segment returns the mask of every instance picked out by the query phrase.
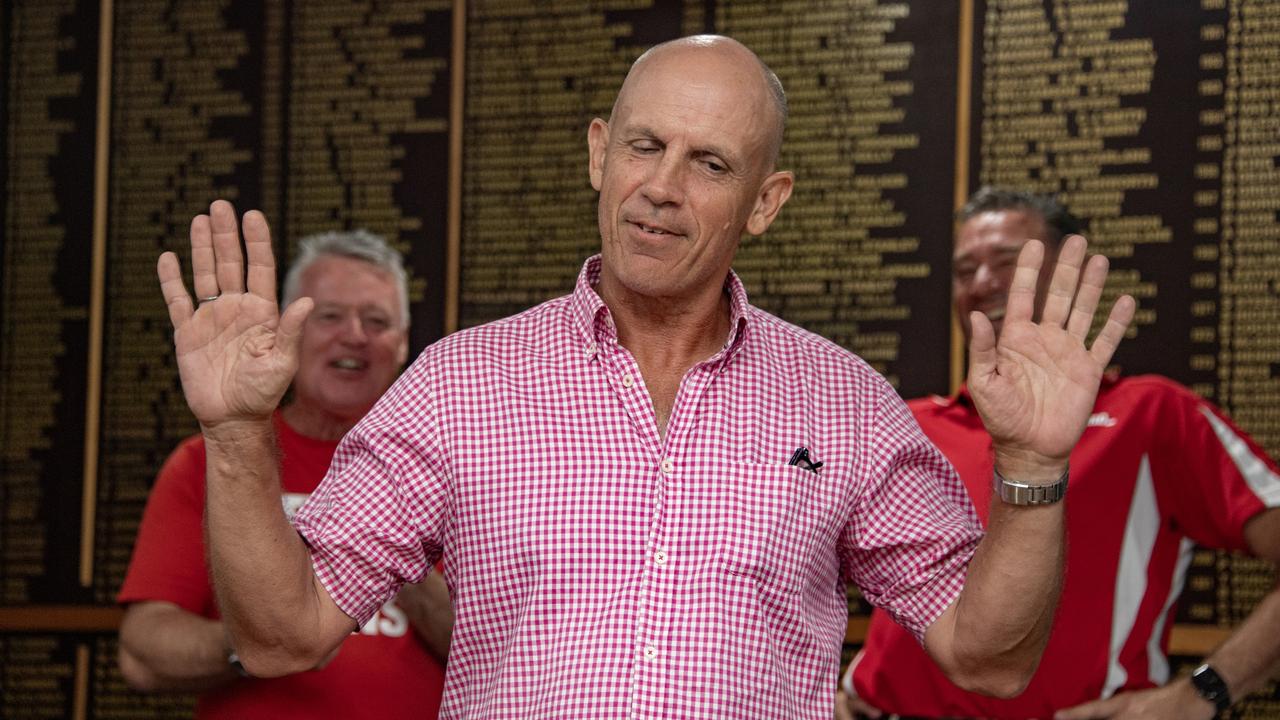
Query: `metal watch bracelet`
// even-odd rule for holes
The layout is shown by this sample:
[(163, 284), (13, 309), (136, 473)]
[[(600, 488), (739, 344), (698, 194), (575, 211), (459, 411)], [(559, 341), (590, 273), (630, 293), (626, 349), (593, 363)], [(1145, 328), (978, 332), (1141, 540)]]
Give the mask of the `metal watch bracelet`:
[(1049, 505), (1060, 501), (1065, 497), (1069, 476), (1069, 465), (1054, 483), (1042, 485), (1031, 484), (1009, 480), (1002, 475), (998, 469), (993, 468), (993, 489), (996, 495), (1005, 503), (1024, 506), (1035, 505)]

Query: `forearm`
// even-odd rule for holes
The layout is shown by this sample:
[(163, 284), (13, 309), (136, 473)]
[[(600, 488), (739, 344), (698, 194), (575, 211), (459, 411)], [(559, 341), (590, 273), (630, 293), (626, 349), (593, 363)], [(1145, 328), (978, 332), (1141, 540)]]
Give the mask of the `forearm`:
[(119, 662), (123, 677), (132, 688), (145, 692), (199, 692), (226, 684), (237, 677), (228, 663), (228, 646), (221, 622), (199, 616), (166, 602), (141, 602), (130, 606), (126, 612), (120, 628)]
[[(1036, 506), (1014, 506), (994, 497), (987, 532), (970, 563), (964, 588), (957, 600), (925, 635), (926, 648), (954, 682), (974, 691), (1001, 696), (1017, 695), (1030, 679), (1047, 642), (1062, 583), (1065, 519), (1063, 502)], [(1044, 479), (1021, 468), (1017, 477), (1030, 477), (1034, 483)]]
[(1273, 675), (1280, 660), (1280, 583), (1263, 599), (1223, 644), (1204, 660), (1225, 680), (1232, 700), (1237, 700), (1261, 688)]
[(414, 630), (432, 655), (443, 664), (447, 662), (454, 622), (454, 615), (446, 585), (439, 573), (432, 572), (420, 583), (403, 586), (395, 601), (406, 614)]
[[(1229, 638), (1206, 659), (1226, 683), (1231, 699), (1239, 699), (1261, 688), (1266, 681), (1275, 676), (1280, 664), (1280, 574), (1275, 585), (1236, 629)], [(1244, 526), (1244, 535), (1249, 549), (1255, 556), (1270, 560), (1280, 573), (1280, 508), (1271, 508), (1252, 517)]]
[[(1256, 690), (1279, 669), (1275, 666), (1280, 659), (1280, 645), (1275, 641), (1280, 635), (1280, 585), (1272, 590), (1226, 641), (1205, 660), (1226, 683), (1229, 697), (1234, 703)], [(1150, 718), (1184, 720), (1210, 720), (1219, 714), (1214, 703), (1199, 693), (1192, 682), (1191, 677), (1183, 675), (1163, 687), (1125, 692), (1060, 711), (1054, 716), (1060, 720), (1090, 720), (1094, 718)]]
[(233, 644), (247, 670), (253, 675), (274, 676), (309, 669), (322, 661), (356, 625), (336, 608), (315, 576), (307, 548), (285, 516), (281, 505), (274, 433), (270, 420), (206, 430), (207, 470), (206, 532), (218, 603)]

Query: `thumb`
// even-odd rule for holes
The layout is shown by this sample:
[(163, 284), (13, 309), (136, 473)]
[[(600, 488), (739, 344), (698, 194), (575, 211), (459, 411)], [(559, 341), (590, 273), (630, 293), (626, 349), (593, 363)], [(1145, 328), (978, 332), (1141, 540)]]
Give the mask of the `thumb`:
[(280, 349), (291, 359), (297, 359), (303, 326), (314, 306), (313, 300), (307, 296), (298, 299), (287, 307), (277, 326), (277, 343)]
[(993, 373), (997, 363), (996, 338), (993, 326), (985, 314), (978, 311), (972, 311), (969, 316), (971, 331), (971, 337), (969, 345), (969, 378), (971, 383), (975, 378), (984, 377)]
[(1067, 709), (1058, 711), (1054, 715), (1054, 720), (1098, 720), (1108, 718), (1113, 714), (1117, 701), (1116, 697), (1087, 702)]

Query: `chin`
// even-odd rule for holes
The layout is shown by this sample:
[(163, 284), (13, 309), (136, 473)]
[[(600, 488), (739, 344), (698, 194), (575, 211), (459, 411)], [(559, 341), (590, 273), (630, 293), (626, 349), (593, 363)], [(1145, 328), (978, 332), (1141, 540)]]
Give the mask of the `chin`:
[(358, 397), (325, 398), (325, 406), (329, 412), (337, 416), (354, 418), (358, 419), (368, 412), (377, 401), (378, 396), (370, 397), (366, 394)]
[(621, 288), (628, 292), (648, 296), (661, 296), (664, 288), (670, 284), (671, 269), (665, 264), (650, 257), (633, 254), (629, 254), (626, 260), (612, 268), (610, 273)]
[(680, 295), (679, 289), (667, 279), (658, 274), (651, 274), (643, 276), (632, 278), (630, 282), (623, 283), (630, 292), (648, 298), (672, 298)]

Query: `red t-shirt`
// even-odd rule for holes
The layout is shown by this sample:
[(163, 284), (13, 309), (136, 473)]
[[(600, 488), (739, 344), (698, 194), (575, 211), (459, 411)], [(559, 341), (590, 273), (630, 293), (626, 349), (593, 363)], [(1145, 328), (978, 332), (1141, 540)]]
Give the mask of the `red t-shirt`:
[[(1195, 542), (1214, 549), (1247, 550), (1242, 526), (1266, 507), (1280, 506), (1280, 481), (1275, 463), (1216, 409), (1180, 385), (1155, 375), (1104, 382), (1088, 425), (1070, 458), (1070, 481), (1066, 502), (1068, 552), (1064, 588), (1047, 650), (1026, 692), (1011, 700), (1001, 700), (965, 692), (948, 682), (917, 641), (878, 610), (873, 614), (863, 655), (853, 672), (856, 693), (881, 710), (907, 715), (1002, 718), (1052, 717), (1053, 711), (1119, 692), (1161, 685), (1168, 681), (1167, 636)], [(985, 524), (992, 494), (992, 444), (968, 396), (951, 399), (934, 397), (908, 403), (924, 431), (957, 468)]]
[[(434, 718), (438, 714), (445, 670), (424, 648), (402, 611), (391, 601), (358, 631), (349, 636), (334, 659), (322, 669), (273, 679), (245, 679), (200, 695), (196, 716), (203, 719), (225, 718), (239, 720), (328, 717), (349, 719)], [(184, 440), (168, 458), (148, 499), (130, 566), (117, 602), (166, 601), (204, 617), (218, 618), (204, 547), (202, 524), (205, 488), (205, 450), (201, 435)], [(304, 437), (290, 428), (277, 413), (276, 428), (282, 459), (283, 501), (290, 514), (324, 476), (337, 443)]]

